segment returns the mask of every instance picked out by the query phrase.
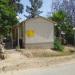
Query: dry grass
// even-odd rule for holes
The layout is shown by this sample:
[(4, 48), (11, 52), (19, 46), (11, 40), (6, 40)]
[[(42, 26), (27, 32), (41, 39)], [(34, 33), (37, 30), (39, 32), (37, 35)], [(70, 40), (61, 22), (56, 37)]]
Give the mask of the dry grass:
[(20, 52), (25, 56), (29, 58), (33, 57), (31, 58), (36, 57), (50, 57), (61, 56), (70, 55), (74, 53), (75, 53), (74, 48), (72, 47), (65, 47), (63, 52), (56, 51), (49, 49), (27, 49), (23, 50), (25, 49), (22, 50), (21, 48)]

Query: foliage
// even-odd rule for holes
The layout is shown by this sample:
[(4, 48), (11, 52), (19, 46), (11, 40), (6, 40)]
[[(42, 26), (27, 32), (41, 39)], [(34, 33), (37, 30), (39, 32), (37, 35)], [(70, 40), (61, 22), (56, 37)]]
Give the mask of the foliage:
[(54, 12), (54, 13), (51, 18), (53, 21), (57, 22), (57, 26), (55, 26), (55, 34), (58, 38), (59, 36), (61, 31), (63, 31), (65, 34), (65, 38), (68, 44), (73, 44), (74, 37), (73, 34), (74, 36), (73, 28), (71, 23), (72, 23), (66, 12), (62, 11), (58, 11)]
[(68, 16), (68, 19), (69, 17), (71, 21), (71, 25), (74, 26), (75, 26), (75, 0), (61, 0), (63, 1), (59, 0), (55, 0), (57, 1), (54, 1), (52, 5), (52, 9), (53, 11), (57, 11), (61, 10), (66, 12)]
[(9, 4), (11, 7), (11, 4), (13, 8), (14, 6), (14, 11), (17, 13), (22, 13), (24, 8), (23, 9), (23, 5), (19, 2), (22, 0), (10, 0)]
[(11, 7), (7, 4), (9, 4), (9, 0), (3, 0), (1, 1), (0, 2), (0, 35), (6, 35), (8, 33), (9, 29), (13, 24), (17, 23), (16, 14), (13, 9), (13, 7)]
[(56, 11), (58, 12), (54, 12), (53, 15), (52, 20), (58, 22), (59, 22), (63, 21), (66, 15), (65, 12), (61, 11)]
[(37, 16), (41, 13), (43, 12), (39, 10), (41, 8), (42, 4), (42, 0), (29, 0), (31, 5), (32, 6), (26, 6), (26, 12), (30, 14), (29, 15), (24, 17), (28, 18), (33, 18)]
[(21, 13), (22, 9), (19, 9), (19, 6), (16, 5), (20, 3), (18, 2), (21, 0), (0, 0), (0, 35), (2, 35), (6, 36), (10, 31), (12, 27), (12, 25), (14, 25), (18, 23), (18, 21), (16, 17), (16, 16), (18, 12)]
[(54, 45), (54, 49), (59, 51), (63, 51), (64, 47), (61, 43), (61, 41), (57, 38), (55, 38)]

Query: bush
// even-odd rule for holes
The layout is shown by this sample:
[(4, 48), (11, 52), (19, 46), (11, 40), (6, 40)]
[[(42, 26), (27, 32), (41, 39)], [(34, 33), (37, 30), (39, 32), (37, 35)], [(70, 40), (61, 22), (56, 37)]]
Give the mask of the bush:
[(63, 51), (64, 50), (64, 46), (62, 45), (60, 40), (58, 39), (60, 38), (55, 38), (54, 43), (54, 49), (59, 51)]

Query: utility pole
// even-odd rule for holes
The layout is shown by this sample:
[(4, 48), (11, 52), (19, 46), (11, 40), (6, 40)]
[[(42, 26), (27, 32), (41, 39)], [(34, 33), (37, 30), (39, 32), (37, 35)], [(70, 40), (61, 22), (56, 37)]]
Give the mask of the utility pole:
[[(19, 32), (19, 26), (17, 24), (17, 37), (18, 35), (17, 39), (17, 43), (18, 49), (20, 48), (19, 39), (20, 39), (19, 34), (20, 30)], [(15, 17), (19, 20), (21, 18), (18, 16)]]
[(74, 46), (75, 44), (75, 27), (73, 28), (74, 32)]
[(19, 26), (17, 27), (18, 29), (17, 28), (18, 32), (18, 38), (17, 45), (18, 43), (18, 48), (20, 48), (19, 39)]

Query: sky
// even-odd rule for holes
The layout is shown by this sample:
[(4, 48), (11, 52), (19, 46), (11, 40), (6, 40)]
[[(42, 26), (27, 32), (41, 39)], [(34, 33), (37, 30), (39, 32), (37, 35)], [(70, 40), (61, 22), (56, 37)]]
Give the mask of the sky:
[[(52, 2), (52, 0), (43, 0), (43, 4), (40, 10), (44, 12), (40, 14), (41, 16), (45, 17), (49, 15), (49, 12), (51, 12)], [(24, 9), (22, 14), (19, 14), (20, 20), (20, 22), (26, 19), (24, 15), (27, 15), (26, 11), (25, 13), (26, 7), (26, 5), (30, 5), (29, 0), (21, 0), (21, 2), (24, 6)]]

